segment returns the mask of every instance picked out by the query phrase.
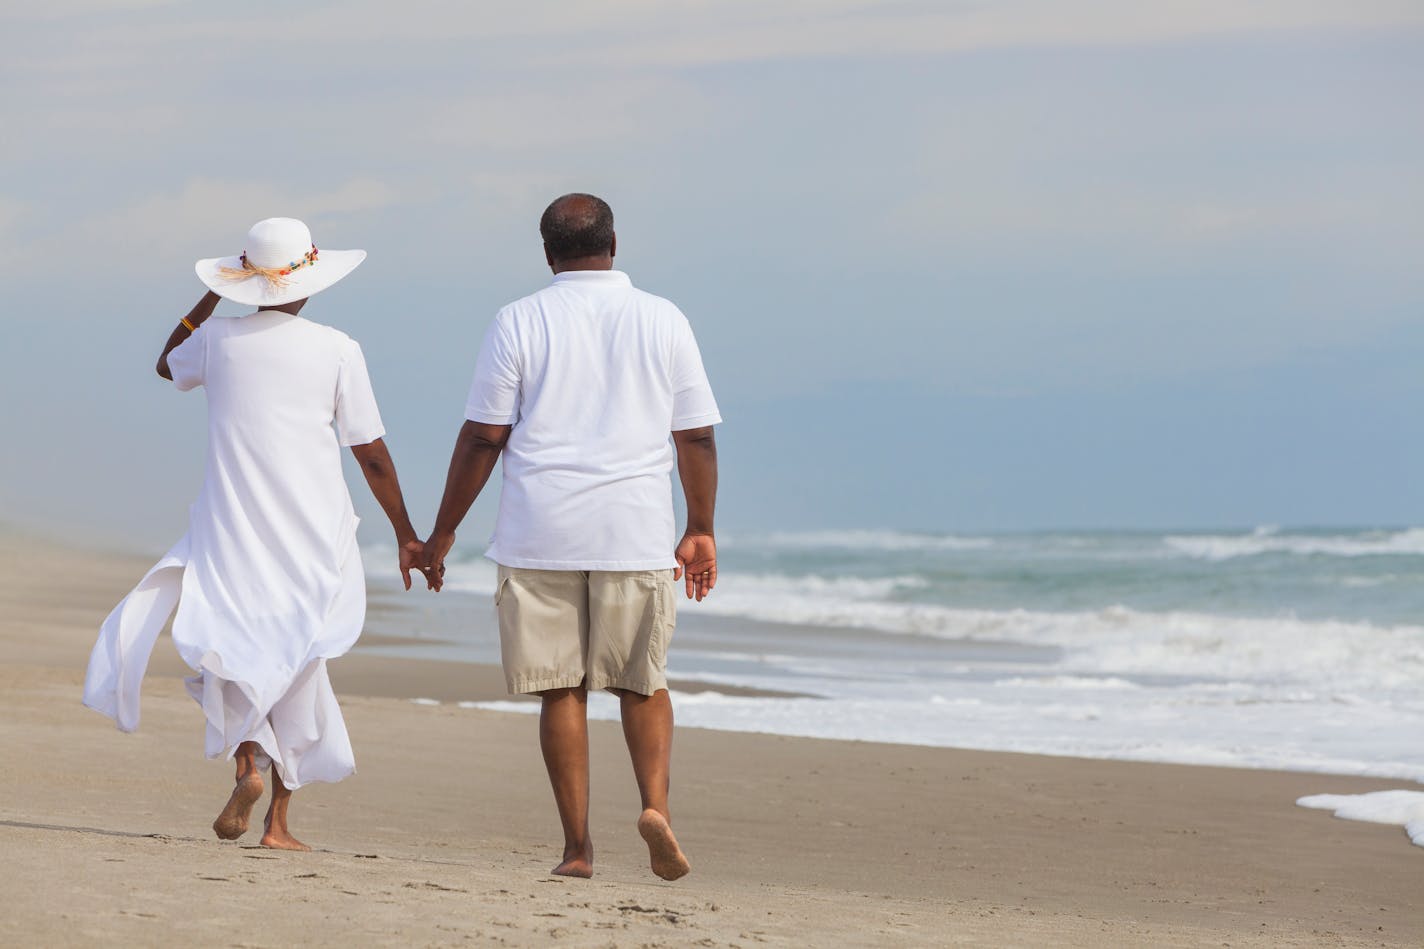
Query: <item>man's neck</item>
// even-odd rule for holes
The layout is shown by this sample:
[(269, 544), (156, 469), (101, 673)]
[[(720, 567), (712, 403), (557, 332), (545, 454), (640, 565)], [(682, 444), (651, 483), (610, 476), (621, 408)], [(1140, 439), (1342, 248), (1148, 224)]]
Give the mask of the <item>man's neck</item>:
[(595, 256), (556, 261), (551, 264), (552, 271), (555, 275), (568, 271), (608, 271), (613, 269), (613, 257), (609, 255)]

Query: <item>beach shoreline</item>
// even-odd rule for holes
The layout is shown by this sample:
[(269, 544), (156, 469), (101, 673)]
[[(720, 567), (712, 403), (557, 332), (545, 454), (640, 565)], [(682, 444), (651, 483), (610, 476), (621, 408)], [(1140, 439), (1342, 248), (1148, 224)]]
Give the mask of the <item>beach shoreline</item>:
[[(355, 652), (331, 664), (358, 756), (358, 774), (338, 785), (304, 788), (293, 807), (293, 829), (319, 852), (294, 856), (216, 842), (206, 828), (231, 783), (227, 765), (201, 759), (201, 717), (178, 680), (186, 671), (165, 635), (155, 650), (138, 733), (125, 736), (78, 702), (84, 662), (101, 618), (149, 567), (147, 558), (48, 547), (1, 541), (0, 679), (3, 691), (0, 833), (9, 856), (0, 878), (15, 907), (0, 923), (3, 942), (93, 944), (114, 938), (160, 945), (215, 941), (271, 898), (282, 910), (238, 938), (243, 944), (496, 941), (516, 945), (960, 944), (965, 945), (1414, 945), (1424, 939), (1424, 916), (1415, 885), (1424, 854), (1396, 827), (1344, 821), (1294, 805), (1305, 794), (1379, 791), (1402, 783), (1331, 775), (1111, 761), (680, 729), (674, 751), (673, 821), (694, 865), (693, 875), (673, 885), (652, 878), (632, 825), (638, 804), (617, 723), (592, 722), (596, 878), (580, 883), (547, 876), (557, 856), (557, 823), (538, 754), (535, 717), (458, 706), (505, 696), (499, 669)], [(37, 555), (67, 564), (63, 575), (30, 570)]]
[[(1424, 763), (1411, 736), (1423, 726), (1419, 644), (1424, 638), (1417, 585), (1406, 581), (1424, 562), (1417, 530), (1270, 530), (1214, 535), (1120, 531), (980, 536), (883, 531), (737, 534), (726, 545), (718, 591), (702, 603), (681, 602), (667, 672), (672, 679), (811, 694), (824, 702), (705, 693), (679, 702), (681, 723), (724, 730), (1108, 759), (1315, 772), (1424, 782)], [(498, 664), (500, 658), (494, 610), (495, 567), (473, 547), (455, 552), (441, 597), (404, 594), (394, 576), (395, 551), (376, 544), (364, 550), (373, 609), (367, 629), (394, 637), (385, 654)], [(589, 713), (609, 718), (617, 709), (599, 696)]]

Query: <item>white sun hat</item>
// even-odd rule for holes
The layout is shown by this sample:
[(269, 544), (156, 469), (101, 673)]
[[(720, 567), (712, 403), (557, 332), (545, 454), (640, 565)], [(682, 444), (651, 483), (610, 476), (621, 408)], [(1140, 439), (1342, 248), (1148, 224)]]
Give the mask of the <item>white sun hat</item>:
[(242, 255), (199, 260), (195, 265), (197, 276), (208, 288), (222, 297), (240, 304), (262, 307), (280, 305), (308, 297), (333, 285), (354, 270), (366, 257), (365, 250), (317, 250), (306, 224), (297, 219), (276, 217), (260, 221), (250, 228)]

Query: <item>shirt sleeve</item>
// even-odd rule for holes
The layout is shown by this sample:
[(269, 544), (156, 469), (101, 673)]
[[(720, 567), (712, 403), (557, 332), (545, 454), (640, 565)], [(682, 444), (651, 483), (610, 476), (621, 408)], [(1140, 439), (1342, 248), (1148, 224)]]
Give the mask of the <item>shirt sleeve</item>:
[(679, 311), (675, 332), (671, 365), (671, 378), (674, 400), (671, 431), (679, 431), (719, 424), (722, 419), (707, 377), (696, 340), (688, 320)]
[(385, 431), (376, 401), (361, 347), (353, 340), (347, 340), (347, 349), (338, 368), (335, 419), (339, 442), (344, 448), (372, 443), (384, 435)]
[(512, 339), (504, 316), (499, 314), (486, 333), (478, 358), (468, 397), (465, 416), (468, 420), (495, 425), (513, 424), (519, 418), (521, 377), (517, 349)]
[(173, 382), (179, 391), (188, 391), (204, 384), (206, 371), (207, 334), (201, 325), (181, 343), (168, 353), (167, 362)]

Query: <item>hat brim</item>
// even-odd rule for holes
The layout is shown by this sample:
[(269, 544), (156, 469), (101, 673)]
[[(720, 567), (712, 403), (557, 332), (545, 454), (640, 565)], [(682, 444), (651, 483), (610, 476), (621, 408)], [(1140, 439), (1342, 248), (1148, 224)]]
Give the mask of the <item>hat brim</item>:
[(275, 306), (306, 298), (332, 286), (352, 272), (367, 257), (364, 250), (324, 250), (319, 251), (318, 260), (287, 275), (284, 287), (279, 288), (258, 274), (245, 279), (227, 279), (221, 272), (222, 268), (242, 270), (241, 258), (237, 256), (198, 260), (195, 265), (195, 272), (204, 285), (223, 298), (243, 305), (256, 306)]

